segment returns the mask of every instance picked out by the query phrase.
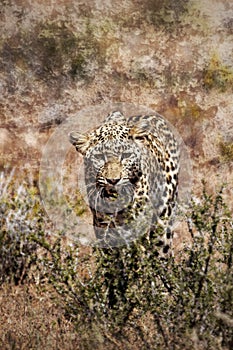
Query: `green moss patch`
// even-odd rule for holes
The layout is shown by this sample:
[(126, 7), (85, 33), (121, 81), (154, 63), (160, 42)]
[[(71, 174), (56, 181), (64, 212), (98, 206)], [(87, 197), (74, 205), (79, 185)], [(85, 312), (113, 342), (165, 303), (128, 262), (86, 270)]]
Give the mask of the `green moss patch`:
[(212, 89), (216, 89), (222, 92), (224, 92), (229, 89), (232, 90), (233, 88), (233, 68), (227, 66), (223, 64), (217, 55), (213, 55), (205, 71), (204, 70), (203, 83), (205, 88), (209, 90)]
[(227, 142), (221, 141), (219, 144), (219, 148), (222, 159), (224, 161), (228, 162), (233, 161), (233, 142)]

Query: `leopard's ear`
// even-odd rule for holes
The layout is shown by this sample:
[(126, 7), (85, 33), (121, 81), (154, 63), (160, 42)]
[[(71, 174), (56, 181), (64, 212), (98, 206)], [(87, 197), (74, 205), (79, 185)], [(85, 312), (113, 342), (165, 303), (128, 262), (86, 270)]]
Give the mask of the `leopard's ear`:
[(90, 139), (88, 135), (77, 132), (71, 132), (69, 135), (69, 141), (70, 141), (72, 145), (74, 145), (77, 151), (83, 155), (85, 155), (88, 148), (89, 148), (90, 144)]
[(150, 132), (151, 127), (147, 120), (144, 120), (142, 119), (140, 120), (133, 124), (133, 123), (129, 126), (131, 126), (130, 131), (130, 135), (131, 135), (133, 139), (139, 139), (145, 137), (146, 135), (147, 137)]
[(127, 121), (124, 115), (119, 111), (115, 111), (113, 112), (112, 112), (106, 117), (105, 122), (111, 122), (111, 121), (119, 123), (125, 123)]

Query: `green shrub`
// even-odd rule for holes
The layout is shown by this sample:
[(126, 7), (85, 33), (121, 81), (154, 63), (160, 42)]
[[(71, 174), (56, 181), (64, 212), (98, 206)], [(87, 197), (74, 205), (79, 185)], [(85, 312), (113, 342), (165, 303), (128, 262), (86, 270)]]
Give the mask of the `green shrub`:
[(174, 258), (166, 260), (159, 260), (155, 254), (153, 238), (150, 242), (143, 237), (126, 247), (108, 249), (92, 248), (83, 255), (81, 246), (72, 244), (68, 246), (63, 244), (62, 236), (51, 245), (44, 242), (40, 243), (48, 253), (43, 262), (48, 268), (47, 278), (61, 297), (60, 301), (64, 306), (67, 317), (73, 321), (82, 335), (85, 349), (90, 349), (94, 346), (101, 348), (103, 342), (108, 349), (114, 348), (114, 344), (123, 349), (132, 349), (132, 336), (137, 349), (191, 349), (195, 346), (199, 349), (226, 349), (232, 346), (233, 329), (232, 324), (233, 316), (232, 309), (233, 277), (232, 268), (233, 246), (233, 225), (231, 216), (223, 201), (222, 190), (214, 197), (207, 194), (205, 190), (199, 204), (192, 202), (187, 218), (188, 231), (191, 237), (191, 243)]
[(233, 331), (233, 225), (232, 216), (223, 200), (223, 188), (214, 196), (208, 194), (204, 188), (202, 197), (197, 201), (192, 201), (185, 214), (190, 242), (173, 257), (164, 260), (158, 259), (155, 249), (155, 236), (148, 240), (143, 236), (129, 246), (113, 248), (82, 247), (79, 243), (68, 241), (64, 232), (51, 231), (48, 239), (46, 235), (46, 221), (39, 200), (38, 192), (34, 186), (26, 182), (14, 183), (13, 175), (6, 177), (2, 173), (0, 187), (0, 255), (0, 282), (27, 283), (35, 268), (44, 287), (50, 291), (52, 285), (57, 294), (56, 299), (51, 301), (62, 306), (65, 315), (75, 326), (80, 338), (80, 349), (134, 349), (217, 349), (224, 350), (232, 347)]

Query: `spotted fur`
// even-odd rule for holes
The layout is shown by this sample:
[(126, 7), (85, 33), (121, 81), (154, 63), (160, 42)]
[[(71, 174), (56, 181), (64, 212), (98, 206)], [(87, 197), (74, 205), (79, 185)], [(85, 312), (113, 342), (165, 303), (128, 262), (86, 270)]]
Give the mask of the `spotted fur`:
[(85, 175), (89, 204), (93, 214), (93, 222), (97, 239), (104, 246), (115, 246), (129, 243), (141, 235), (145, 235), (149, 239), (156, 234), (157, 246), (161, 254), (166, 254), (169, 250), (172, 238), (172, 215), (176, 200), (178, 182), (179, 162), (179, 147), (171, 129), (163, 117), (158, 114), (134, 116), (127, 119), (118, 111), (109, 114), (101, 126), (86, 134), (82, 134), (74, 132), (70, 134), (70, 141), (84, 157)]

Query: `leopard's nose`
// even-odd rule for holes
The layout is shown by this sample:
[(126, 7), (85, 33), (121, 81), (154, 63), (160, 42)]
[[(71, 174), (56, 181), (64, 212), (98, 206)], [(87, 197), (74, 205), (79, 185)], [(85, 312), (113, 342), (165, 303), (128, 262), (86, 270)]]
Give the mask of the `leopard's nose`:
[(110, 179), (106, 178), (108, 179), (106, 179), (108, 183), (112, 185), (116, 185), (120, 180), (120, 178)]

